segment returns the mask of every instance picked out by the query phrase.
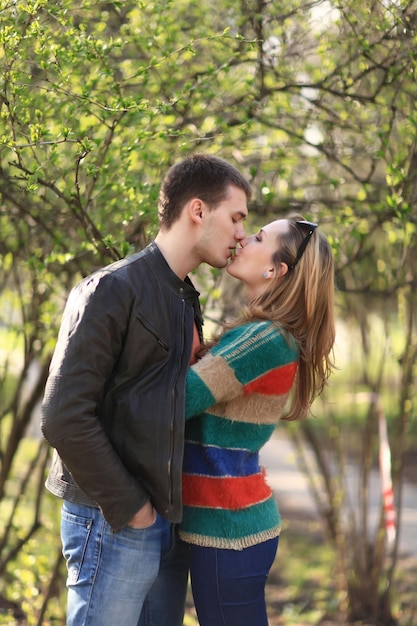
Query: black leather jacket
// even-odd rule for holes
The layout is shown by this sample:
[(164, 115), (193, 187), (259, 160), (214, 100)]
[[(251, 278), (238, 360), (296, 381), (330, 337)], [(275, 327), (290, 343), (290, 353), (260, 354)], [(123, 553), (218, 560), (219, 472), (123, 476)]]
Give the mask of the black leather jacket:
[(182, 515), (181, 482), (184, 435), (185, 378), (191, 355), (194, 319), (200, 332), (202, 323), (197, 292), (188, 279), (184, 282), (173, 273), (154, 241), (144, 250), (94, 273), (79, 283), (71, 292), (64, 313), (42, 405), (42, 433), (55, 449), (46, 487), (57, 496), (88, 505), (99, 506), (114, 531), (120, 530), (149, 499), (160, 514), (172, 521), (179, 521)]

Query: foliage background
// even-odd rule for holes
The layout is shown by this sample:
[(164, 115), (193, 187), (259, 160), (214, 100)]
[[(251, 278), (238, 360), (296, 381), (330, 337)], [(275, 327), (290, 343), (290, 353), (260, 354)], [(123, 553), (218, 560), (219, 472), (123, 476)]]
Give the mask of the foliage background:
[[(260, 0), (112, 2), (96, 0), (1, 0), (0, 7), (0, 448), (0, 495), (3, 529), (0, 533), (0, 594), (31, 623), (55, 623), (62, 618), (62, 566), (58, 552), (56, 504), (47, 497), (42, 487), (49, 452), (30, 430), (40, 400), (64, 302), (70, 286), (84, 274), (145, 245), (156, 229), (155, 204), (161, 178), (171, 163), (196, 150), (218, 154), (233, 162), (253, 183), (252, 228), (294, 209), (319, 222), (333, 245), (337, 264), (338, 314), (343, 330), (356, 349), (353, 372), (340, 356), (344, 376), (329, 389), (325, 407), (317, 407), (315, 426), (303, 425), (302, 434), (315, 451), (327, 497), (319, 505), (330, 542), (344, 568), (342, 612), (347, 620), (368, 619), (382, 625), (394, 619), (390, 588), (397, 569), (397, 554), (387, 557), (382, 510), (380, 535), (375, 540), (366, 529), (366, 488), (361, 495), (359, 527), (344, 526), (343, 469), (346, 456), (357, 450), (365, 487), (378, 452), (377, 408), (381, 402), (390, 426), (395, 494), (400, 508), (405, 456), (412, 451), (410, 435), (415, 434), (416, 318), (416, 30), (417, 2), (402, 0), (302, 0), (275, 2)], [(202, 272), (196, 278), (208, 296), (204, 301), (209, 316), (219, 319), (231, 312), (239, 298), (234, 285), (225, 285), (218, 273)], [(318, 443), (326, 438), (338, 461), (339, 473), (336, 481)], [(353, 399), (358, 392), (367, 392), (368, 404), (359, 408)]]

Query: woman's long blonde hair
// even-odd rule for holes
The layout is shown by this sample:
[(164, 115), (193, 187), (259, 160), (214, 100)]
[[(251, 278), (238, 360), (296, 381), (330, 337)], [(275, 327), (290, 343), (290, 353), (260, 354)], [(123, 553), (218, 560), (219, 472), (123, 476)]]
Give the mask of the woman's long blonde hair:
[[(294, 338), (298, 346), (300, 354), (298, 371), (288, 413), (282, 418), (288, 420), (300, 419), (306, 416), (314, 399), (321, 394), (334, 367), (333, 356), (333, 347), (335, 339), (334, 304), (334, 262), (331, 248), (325, 235), (317, 228), (313, 233), (299, 261), (283, 276), (274, 278), (270, 288), (264, 292), (245, 307), (239, 319), (228, 327), (249, 321), (262, 320), (272, 321)], [(295, 262), (298, 249), (307, 233), (306, 229), (295, 222), (305, 219), (298, 215), (289, 215), (288, 220), (289, 228), (287, 232), (277, 236), (277, 250), (273, 257), (273, 261), (278, 270), (282, 262), (290, 266)]]

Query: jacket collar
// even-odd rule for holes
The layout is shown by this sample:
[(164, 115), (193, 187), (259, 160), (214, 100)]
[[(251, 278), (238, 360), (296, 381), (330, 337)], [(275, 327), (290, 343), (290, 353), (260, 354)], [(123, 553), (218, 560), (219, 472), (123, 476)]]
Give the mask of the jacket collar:
[(195, 288), (189, 277), (187, 276), (184, 281), (177, 276), (170, 267), (155, 241), (153, 241), (147, 246), (148, 256), (150, 261), (149, 265), (156, 276), (156, 280), (164, 280), (170, 288), (185, 298), (195, 299), (199, 297), (200, 293)]

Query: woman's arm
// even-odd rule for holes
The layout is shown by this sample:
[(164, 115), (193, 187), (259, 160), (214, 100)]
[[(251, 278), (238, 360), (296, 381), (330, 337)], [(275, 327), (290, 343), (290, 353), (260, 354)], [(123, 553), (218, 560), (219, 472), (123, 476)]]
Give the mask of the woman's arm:
[(278, 328), (270, 322), (262, 321), (245, 324), (227, 331), (222, 335), (218, 343), (203, 358), (189, 369), (186, 384), (186, 419), (202, 413), (210, 407), (221, 402), (230, 401), (238, 397), (252, 393), (258, 393), (266, 395), (286, 393), (292, 385), (298, 357), (298, 352), (294, 344), (288, 342)]

